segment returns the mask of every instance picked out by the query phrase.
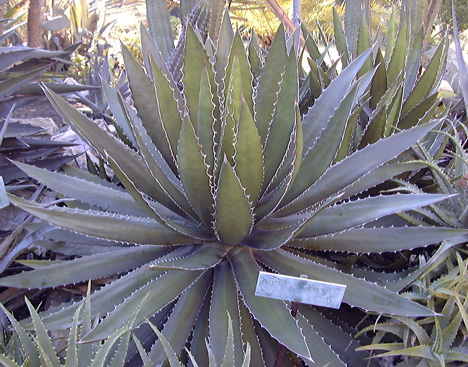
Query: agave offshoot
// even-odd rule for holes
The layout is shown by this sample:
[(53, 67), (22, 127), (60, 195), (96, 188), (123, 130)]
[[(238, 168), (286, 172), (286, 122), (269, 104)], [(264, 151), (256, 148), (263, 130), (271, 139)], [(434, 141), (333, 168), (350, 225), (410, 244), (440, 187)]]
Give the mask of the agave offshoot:
[[(91, 295), (95, 315), (106, 317), (84, 337), (84, 341), (104, 339), (131, 319), (135, 308), (141, 307), (135, 321), (137, 339), (154, 342), (148, 355), (156, 366), (166, 359), (163, 346), (146, 323), (148, 319), (162, 331), (176, 353), (181, 352), (190, 338), (191, 351), (200, 365), (208, 365), (208, 356), (202, 344), (207, 337), (216, 362), (223, 361), (227, 341), (228, 315), (232, 316), (236, 366), (242, 363), (245, 345), (251, 345), (251, 366), (272, 366), (282, 345), (309, 364), (337, 366), (368, 364), (348, 345), (354, 341), (315, 307), (300, 304), (297, 316), (292, 318), (288, 302), (254, 296), (258, 272), (264, 270), (347, 285), (343, 302), (354, 307), (385, 314), (412, 316), (432, 316), (434, 312), (397, 294), (416, 274), (379, 274), (363, 269), (346, 269), (323, 256), (329, 251), (361, 253), (395, 251), (431, 244), (466, 231), (449, 228), (363, 226), (383, 216), (434, 203), (448, 197), (442, 194), (392, 194), (355, 200), (347, 199), (403, 172), (425, 166), (421, 163), (391, 161), (423, 137), (441, 122), (429, 122), (379, 140), (333, 164), (351, 113), (369, 86), (372, 74), (357, 75), (371, 51), (364, 52), (334, 79), (304, 116), (298, 111), (299, 83), (297, 59), (294, 47), (280, 27), (258, 77), (251, 71), (263, 63), (253, 44), (246, 53), (241, 37), (233, 31), (228, 17), (224, 18), (219, 39), (201, 42), (195, 30), (187, 26), (182, 80), (179, 88), (147, 33), (142, 33), (147, 59), (143, 68), (124, 46), (123, 53), (133, 99), (132, 107), (107, 85), (102, 85), (109, 104), (125, 136), (126, 144), (104, 131), (52, 91), (44, 90), (61, 115), (111, 165), (121, 185), (101, 181), (86, 173), (60, 174), (18, 163), (24, 171), (62, 195), (76, 200), (77, 205), (48, 207), (11, 195), (10, 202), (54, 226), (109, 242), (106, 251), (0, 279), (0, 285), (33, 288), (53, 287), (121, 273), (121, 277)], [(80, 305), (76, 303), (46, 312), (41, 319), (49, 329), (67, 328), (67, 320)]]

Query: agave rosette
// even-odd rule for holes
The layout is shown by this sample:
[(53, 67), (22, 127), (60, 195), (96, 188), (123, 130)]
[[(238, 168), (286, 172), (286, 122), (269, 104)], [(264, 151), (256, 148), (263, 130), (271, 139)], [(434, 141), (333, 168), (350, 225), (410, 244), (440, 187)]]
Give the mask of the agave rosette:
[[(76, 200), (77, 206), (45, 206), (10, 195), (11, 202), (53, 226), (109, 242), (108, 250), (0, 279), (0, 285), (37, 288), (52, 287), (122, 273), (119, 278), (91, 295), (94, 315), (106, 317), (84, 337), (85, 341), (104, 339), (129, 321), (138, 306), (136, 337), (153, 343), (149, 356), (156, 365), (167, 359), (146, 320), (158, 326), (178, 354), (190, 339), (191, 351), (201, 365), (208, 365), (206, 351), (200, 345), (207, 337), (215, 360), (222, 362), (226, 347), (228, 314), (232, 316), (236, 361), (242, 362), (243, 346), (250, 344), (252, 366), (272, 365), (282, 344), (308, 363), (357, 366), (365, 362), (347, 345), (354, 341), (313, 306), (301, 305), (296, 317), (291, 316), (290, 305), (284, 301), (254, 296), (259, 270), (264, 270), (347, 285), (343, 302), (362, 309), (391, 315), (430, 316), (434, 312), (397, 294), (417, 274), (378, 274), (364, 269), (346, 268), (314, 254), (335, 251), (361, 253), (395, 251), (431, 244), (465, 232), (451, 228), (363, 226), (383, 216), (438, 202), (448, 196), (440, 194), (391, 194), (355, 200), (347, 200), (399, 174), (425, 166), (417, 162), (398, 162), (393, 159), (423, 137), (440, 122), (429, 122), (382, 139), (334, 163), (345, 130), (356, 104), (369, 87), (373, 71), (357, 77), (371, 50), (364, 52), (336, 77), (303, 117), (298, 108), (298, 63), (294, 47), (280, 27), (258, 78), (253, 72), (263, 57), (252, 43), (246, 52), (241, 37), (233, 32), (229, 19), (225, 16), (218, 41), (201, 42), (195, 30), (187, 27), (183, 73), (180, 82), (173, 79), (150, 37), (143, 31), (145, 63), (142, 67), (124, 46), (123, 50), (133, 101), (132, 107), (106, 84), (103, 91), (125, 137), (123, 141), (104, 131), (52, 91), (45, 90), (48, 97), (69, 124), (107, 160), (122, 185), (105, 183), (86, 173), (60, 174), (17, 163), (24, 171), (62, 195)], [(64, 328), (79, 303), (48, 311), (41, 319), (49, 329)], [(380, 279), (387, 287), (376, 284)]]

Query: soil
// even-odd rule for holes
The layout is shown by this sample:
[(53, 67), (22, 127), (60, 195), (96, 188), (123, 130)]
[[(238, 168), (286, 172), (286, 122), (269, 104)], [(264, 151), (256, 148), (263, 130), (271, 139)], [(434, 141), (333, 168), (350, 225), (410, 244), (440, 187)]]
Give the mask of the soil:
[(35, 102), (31, 103), (21, 108), (15, 110), (11, 117), (14, 119), (20, 119), (25, 120), (33, 118), (41, 117), (46, 118), (50, 118), (59, 126), (63, 125), (63, 120), (61, 116), (57, 112), (50, 102), (45, 98)]

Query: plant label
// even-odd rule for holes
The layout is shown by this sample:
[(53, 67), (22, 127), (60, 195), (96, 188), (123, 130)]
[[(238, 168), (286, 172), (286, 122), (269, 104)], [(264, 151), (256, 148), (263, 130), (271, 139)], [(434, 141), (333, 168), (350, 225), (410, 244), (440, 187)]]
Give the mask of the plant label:
[(259, 296), (296, 302), (338, 309), (340, 306), (346, 289), (346, 285), (332, 283), (320, 281), (311, 280), (304, 277), (295, 277), (263, 272), (259, 273), (255, 295)]

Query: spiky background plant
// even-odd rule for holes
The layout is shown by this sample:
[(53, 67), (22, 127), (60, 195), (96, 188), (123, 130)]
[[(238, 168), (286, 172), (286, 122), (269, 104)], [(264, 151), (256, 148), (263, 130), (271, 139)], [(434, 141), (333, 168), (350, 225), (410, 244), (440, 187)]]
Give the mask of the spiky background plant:
[(393, 317), (369, 326), (361, 331), (375, 333), (372, 344), (359, 348), (363, 350), (372, 350), (377, 357), (402, 357), (397, 366), (427, 366), (431, 367), (448, 366), (458, 366), (468, 363), (467, 332), (468, 328), (467, 299), (467, 272), (468, 262), (466, 258), (466, 251), (455, 251), (436, 269), (425, 274), (412, 284), (411, 291), (405, 294), (410, 298), (419, 301), (443, 316), (416, 319), (404, 317)]
[[(255, 366), (272, 366), (284, 344), (295, 358), (302, 358), (308, 365), (355, 366), (367, 364), (354, 349), (351, 339), (330, 319), (334, 315), (303, 304), (293, 318), (290, 303), (254, 296), (259, 269), (347, 285), (343, 302), (357, 308), (385, 314), (409, 316), (433, 316), (435, 312), (396, 294), (421, 271), (392, 274), (377, 273), (361, 268), (345, 268), (326, 255), (334, 252), (379, 253), (423, 246), (463, 234), (465, 230), (436, 227), (374, 227), (367, 224), (383, 216), (432, 204), (448, 197), (442, 194), (393, 194), (355, 199), (356, 195), (403, 172), (425, 166), (419, 162), (400, 162), (393, 160), (441, 123), (437, 120), (391, 135), (359, 150), (334, 164), (350, 114), (369, 86), (371, 74), (357, 75), (372, 51), (363, 52), (338, 75), (304, 115), (299, 112), (298, 64), (293, 44), (281, 27), (263, 64), (252, 42), (247, 55), (241, 37), (233, 32), (228, 16), (224, 18), (218, 41), (201, 42), (193, 28), (187, 26), (181, 90), (177, 86), (150, 37), (143, 35), (148, 53), (145, 68), (123, 47), (134, 107), (107, 86), (103, 86), (109, 105), (126, 136), (125, 142), (103, 130), (49, 89), (44, 91), (68, 123), (106, 159), (122, 185), (114, 185), (83, 173), (59, 174), (17, 162), (20, 168), (59, 194), (74, 201), (45, 206), (11, 195), (9, 201), (53, 226), (113, 242), (102, 252), (0, 279), (1, 286), (31, 288), (53, 287), (121, 273), (121, 277), (92, 294), (93, 317), (106, 317), (83, 338), (83, 342), (104, 339), (130, 320), (136, 307), (141, 307), (134, 324), (142, 326), (135, 331), (138, 338), (153, 344), (148, 355), (156, 366), (166, 360), (162, 345), (145, 321), (151, 317), (178, 354), (190, 340), (190, 349), (200, 365), (208, 365), (208, 355), (200, 345), (207, 337), (216, 362), (224, 359), (229, 311), (233, 321), (236, 366), (241, 364), (245, 343), (251, 345), (251, 363)], [(79, 302), (48, 311), (41, 319), (49, 330), (67, 328)]]
[[(127, 325), (120, 328), (110, 335), (104, 343), (96, 343), (79, 343), (80, 335), (84, 335), (91, 329), (93, 321), (91, 318), (92, 308), (90, 297), (91, 282), (89, 282), (87, 295), (83, 302), (73, 315), (66, 348), (59, 352), (54, 344), (57, 340), (52, 339), (39, 315), (30, 302), (26, 298), (26, 304), (33, 320), (33, 330), (28, 332), (0, 302), (0, 359), (1, 366), (10, 367), (28, 366), (35, 367), (45, 366), (60, 367), (76, 367), (80, 366), (99, 367), (109, 366), (116, 367), (123, 367), (130, 341), (134, 341), (143, 362), (143, 367), (154, 367), (142, 344), (131, 332), (133, 317)], [(235, 367), (234, 354), (234, 335), (232, 321), (228, 313), (228, 325), (225, 356), (221, 363), (217, 364), (208, 344), (206, 345), (209, 357), (209, 367)], [(150, 326), (155, 332), (161, 341), (169, 363), (170, 367), (180, 367), (181, 363), (165, 337), (150, 321)], [(242, 367), (248, 367), (250, 363), (250, 347), (247, 343), (245, 355), (242, 362)], [(188, 350), (187, 352), (194, 367), (198, 367), (198, 363)], [(134, 312), (134, 317), (139, 313), (139, 306)], [(9, 319), (9, 324), (5, 321)]]
[[(16, 34), (16, 28), (5, 29), (0, 39), (0, 117), (6, 117), (14, 105), (18, 108), (40, 99), (44, 97), (38, 83), (33, 81), (41, 78), (45, 79), (46, 71), (59, 63), (70, 63), (67, 59), (77, 48), (80, 44), (74, 44), (60, 51), (52, 51), (27, 47), (24, 46), (19, 42), (13, 45), (9, 44), (5, 44), (7, 40), (13, 39)], [(49, 87), (60, 93), (70, 93), (88, 90), (93, 88), (92, 86), (76, 85), (70, 85), (55, 83), (48, 83)], [(59, 74), (53, 75), (49, 74), (48, 78), (55, 76), (63, 76)]]
[[(2, 325), (2, 331), (3, 337), (0, 341), (0, 363), (6, 367), (30, 366), (35, 367), (43, 366), (60, 367), (76, 367), (80, 366), (101, 367), (105, 366), (124, 367), (128, 345), (131, 339), (131, 326), (132, 320), (109, 336), (105, 343), (99, 345), (83, 344), (78, 343), (80, 336), (85, 335), (92, 327), (90, 294), (91, 284), (89, 284), (87, 296), (70, 320), (71, 325), (66, 350), (58, 353), (53, 340), (33, 305), (26, 298), (26, 303), (33, 322), (33, 331), (26, 330), (4, 306), (0, 304), (1, 311), (9, 321), (11, 325)], [(138, 306), (134, 311), (135, 316), (138, 312)]]
[[(372, 56), (367, 59), (358, 74), (359, 77), (371, 72), (370, 92), (350, 117), (344, 134), (342, 146), (336, 157), (337, 162), (351, 153), (394, 133), (429, 121), (437, 111), (439, 103), (438, 90), (445, 68), (448, 46), (447, 38), (443, 38), (429, 62), (423, 62), (425, 29), (420, 22), (413, 22), (412, 19), (423, 16), (424, 9), (423, 2), (415, 2), (408, 11), (401, 9), (399, 20), (396, 12), (392, 12), (388, 24), (388, 31), (386, 35), (379, 33), (372, 35), (358, 0), (347, 2), (344, 25), (334, 9), (334, 42), (340, 58), (329, 63), (329, 44), (324, 51), (319, 51), (318, 44), (307, 30), (303, 29), (310, 56), (308, 62), (311, 68), (307, 83), (302, 84), (300, 106), (305, 111), (339, 73), (338, 67), (345, 66), (367, 51), (370, 47), (374, 47)], [(377, 47), (384, 36), (386, 40), (385, 48)]]

